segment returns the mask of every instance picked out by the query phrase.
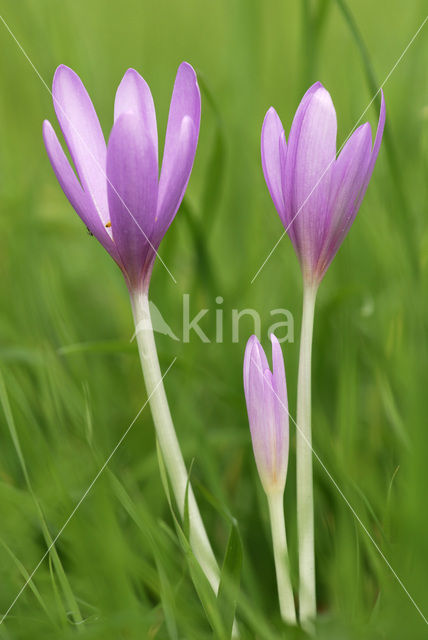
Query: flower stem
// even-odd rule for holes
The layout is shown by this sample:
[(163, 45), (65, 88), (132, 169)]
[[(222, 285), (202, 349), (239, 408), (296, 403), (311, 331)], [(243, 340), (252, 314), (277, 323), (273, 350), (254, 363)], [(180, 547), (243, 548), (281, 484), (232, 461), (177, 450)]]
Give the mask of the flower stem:
[(299, 616), (302, 627), (311, 632), (316, 613), (315, 572), (314, 537), (314, 518), (313, 495), (311, 416), (311, 356), (315, 304), (317, 288), (312, 286), (305, 286), (304, 291), (298, 378), (297, 413), (296, 455), (297, 471), (297, 511), (299, 562)]
[(130, 295), (136, 330), (136, 336), (146, 388), (160, 449), (179, 510), (181, 518), (185, 517), (184, 512), (187, 486), (190, 544), (195, 556), (213, 589), (217, 594), (219, 583), (219, 569), (200, 515), (191, 485), (188, 486), (188, 475), (173, 424), (163, 383), (154, 337), (150, 314), (149, 300), (147, 292), (135, 292)]
[(276, 574), (279, 602), (282, 619), (288, 624), (295, 625), (296, 621), (295, 605), (289, 571), (289, 560), (287, 546), (282, 492), (275, 492), (277, 493), (267, 494), (269, 509)]

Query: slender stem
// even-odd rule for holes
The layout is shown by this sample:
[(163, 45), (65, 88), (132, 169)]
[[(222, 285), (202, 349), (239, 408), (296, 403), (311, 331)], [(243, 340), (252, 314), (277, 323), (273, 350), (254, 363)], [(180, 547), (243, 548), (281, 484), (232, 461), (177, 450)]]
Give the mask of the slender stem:
[[(145, 383), (158, 441), (181, 517), (183, 518), (188, 480), (188, 475), (177, 438), (167, 400), (158, 359), (151, 320), (148, 296), (146, 292), (135, 292), (130, 295), (136, 330), (136, 335)], [(213, 590), (217, 593), (219, 584), (219, 569), (202, 521), (192, 488), (189, 484), (188, 491), (188, 497), (189, 531), (191, 547)]]
[(282, 492), (276, 492), (271, 494), (267, 494), (269, 509), (276, 574), (279, 601), (281, 614), (282, 618), (286, 623), (296, 625), (296, 616), (294, 600), (289, 570), (289, 560), (287, 546)]
[(299, 558), (299, 615), (302, 626), (309, 631), (313, 631), (312, 623), (316, 615), (314, 532), (314, 519), (312, 463), (311, 408), (311, 357), (316, 287), (310, 286), (305, 286), (304, 291), (298, 378), (297, 414), (296, 454), (297, 472), (297, 514)]

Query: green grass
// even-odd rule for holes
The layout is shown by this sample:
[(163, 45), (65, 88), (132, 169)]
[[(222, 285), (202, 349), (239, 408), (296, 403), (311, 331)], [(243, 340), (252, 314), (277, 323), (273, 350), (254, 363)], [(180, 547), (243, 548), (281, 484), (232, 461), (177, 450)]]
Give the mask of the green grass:
[[(203, 113), (199, 148), (185, 203), (162, 244), (161, 255), (178, 282), (174, 284), (158, 260), (153, 276), (150, 295), (175, 333), (181, 334), (183, 293), (190, 293), (191, 309), (211, 308), (201, 327), (213, 338), (215, 297), (222, 296), (225, 320), (233, 309), (256, 308), (263, 318), (264, 347), (271, 309), (285, 307), (295, 315), (295, 341), (284, 346), (292, 416), (295, 404), (301, 294), (300, 271), (288, 238), (284, 238), (254, 283), (250, 281), (283, 230), (263, 180), (259, 155), (260, 130), (265, 111), (273, 103), (288, 130), (302, 92), (317, 78), (330, 90), (337, 110), (341, 143), (425, 17), (425, 2), (389, 2), (210, 0), (103, 2), (99, 0), (4, 0), (1, 13), (48, 86), (58, 63), (69, 64), (80, 74), (96, 105), (106, 136), (111, 128), (114, 92), (126, 67), (137, 67), (152, 87), (162, 137), (176, 68), (185, 59), (197, 69), (203, 89)], [(101, 247), (88, 234), (60, 190), (43, 149), (41, 125), (45, 116), (55, 122), (50, 94), (0, 22), (0, 284), (0, 613), (5, 612), (144, 402), (145, 393), (135, 344), (128, 343), (134, 329), (122, 275)], [(266, 505), (254, 465), (242, 389), (242, 358), (251, 323), (242, 320), (240, 342), (234, 345), (227, 322), (223, 344), (181, 343), (159, 335), (157, 341), (163, 371), (178, 357), (165, 382), (176, 426), (208, 530), (220, 564), (226, 554), (233, 575), (228, 540), (236, 520), (243, 549), (239, 593), (235, 579), (225, 580), (219, 603), (195, 590), (185, 542), (175, 525), (160, 476), (150, 411), (146, 408), (2, 624), (0, 639), (68, 639), (78, 634), (86, 639), (213, 638), (212, 626), (230, 619), (230, 599), (237, 597), (242, 638), (300, 638), (304, 633), (283, 629), (279, 617)], [(320, 288), (314, 336), (313, 385), (313, 446), (419, 607), (427, 617), (428, 523), (426, 508), (428, 313), (428, 238), (427, 197), (428, 143), (427, 24), (385, 85), (387, 132), (371, 183), (355, 224)], [(319, 638), (331, 640), (426, 638), (426, 625), (319, 464), (315, 460), (316, 542)], [(285, 503), (292, 569), (296, 580), (295, 437), (293, 428)], [(365, 116), (376, 125), (377, 104)]]

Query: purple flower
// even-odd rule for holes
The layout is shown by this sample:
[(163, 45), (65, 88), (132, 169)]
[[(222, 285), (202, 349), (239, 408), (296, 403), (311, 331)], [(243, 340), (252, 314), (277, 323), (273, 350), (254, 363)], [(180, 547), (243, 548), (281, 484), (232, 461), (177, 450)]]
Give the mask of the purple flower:
[(270, 370), (266, 356), (256, 336), (251, 336), (247, 343), (244, 359), (244, 387), (250, 428), (255, 459), (261, 481), (264, 489), (267, 494), (284, 491), (288, 462), (289, 440), (289, 427), (288, 404), (285, 372), (282, 351), (277, 338), (271, 333), (272, 351), (272, 371)]
[(336, 114), (330, 95), (318, 81), (304, 95), (293, 120), (287, 145), (283, 126), (273, 106), (268, 110), (263, 123), (261, 138), (261, 152), (264, 175), (270, 194), (285, 228), (289, 235), (300, 262), (305, 282), (318, 286), (354, 220), (368, 185), (380, 147), (385, 121), (385, 104), (382, 92), (380, 116), (373, 148), (370, 124), (366, 123), (358, 127), (351, 136), (336, 159), (336, 139), (337, 127)]
[(132, 68), (126, 72), (117, 90), (114, 108), (114, 123), (107, 146), (95, 109), (79, 77), (69, 68), (63, 65), (56, 70), (52, 91), (55, 111), (77, 174), (73, 170), (50, 123), (46, 120), (43, 125), (43, 134), (47, 152), (57, 178), (66, 196), (90, 232), (94, 235), (120, 267), (131, 291), (147, 289), (158, 247), (181, 203), (190, 175), (196, 150), (200, 121), (200, 94), (194, 69), (188, 64), (183, 62), (178, 69), (171, 101), (160, 178), (158, 162), (158, 140), (155, 110), (150, 90), (144, 79)]

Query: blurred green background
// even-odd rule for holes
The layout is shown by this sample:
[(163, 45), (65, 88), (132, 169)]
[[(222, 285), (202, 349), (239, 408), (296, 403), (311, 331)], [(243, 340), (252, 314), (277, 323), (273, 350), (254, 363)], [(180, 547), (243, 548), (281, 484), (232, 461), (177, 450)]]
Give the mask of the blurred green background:
[[(242, 320), (239, 344), (231, 343), (230, 310), (250, 307), (261, 313), (265, 348), (271, 309), (286, 307), (295, 318), (295, 341), (284, 345), (291, 412), (294, 416), (301, 300), (300, 270), (288, 238), (284, 238), (253, 284), (252, 278), (283, 231), (264, 182), (259, 155), (260, 126), (268, 106), (275, 105), (288, 132), (295, 109), (307, 86), (319, 78), (330, 91), (339, 117), (338, 143), (342, 143), (426, 16), (423, 0), (373, 2), (249, 0), (130, 0), (121, 3), (98, 0), (2, 0), (1, 14), (41, 76), (40, 78), (0, 21), (0, 613), (5, 612), (146, 399), (133, 331), (127, 292), (120, 272), (95, 239), (91, 238), (59, 188), (43, 147), (40, 125), (47, 116), (58, 130), (48, 89), (56, 66), (64, 62), (79, 73), (94, 102), (107, 137), (112, 123), (114, 92), (126, 68), (135, 67), (152, 87), (162, 140), (176, 68), (185, 59), (196, 68), (203, 89), (202, 126), (194, 169), (184, 204), (161, 246), (161, 255), (178, 282), (174, 284), (158, 260), (155, 266), (150, 296), (177, 335), (182, 331), (182, 295), (189, 292), (192, 315), (203, 307), (212, 309), (200, 325), (213, 340), (216, 296), (224, 297), (224, 343), (203, 344), (194, 336), (188, 345), (158, 334), (157, 341), (163, 371), (178, 357), (164, 381), (186, 461), (193, 462), (192, 477), (210, 536), (220, 563), (226, 548), (230, 525), (224, 510), (237, 519), (244, 549), (238, 616), (244, 638), (299, 638), (304, 632), (283, 629), (279, 616), (266, 506), (252, 456), (242, 385), (242, 363), (245, 341), (253, 330), (250, 319)], [(428, 615), (427, 417), (428, 253), (427, 185), (428, 119), (427, 24), (386, 83), (387, 129), (374, 175), (356, 222), (321, 286), (317, 307), (313, 363), (313, 446), (424, 615)], [(152, 421), (147, 407), (60, 537), (53, 552), (45, 560), (0, 627), (0, 639), (92, 638), (212, 638), (212, 631), (191, 580), (160, 479)], [(428, 627), (319, 464), (315, 460), (316, 542), (319, 637), (331, 640), (426, 638)], [(293, 426), (285, 504), (292, 569), (296, 581), (295, 436)], [(379, 105), (375, 102), (365, 115), (375, 127)]]

